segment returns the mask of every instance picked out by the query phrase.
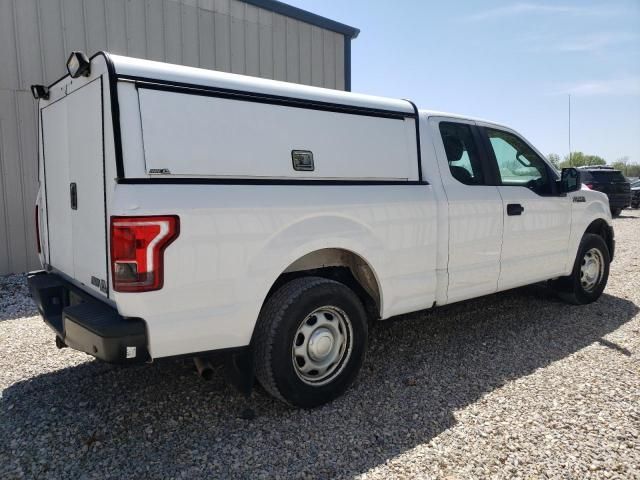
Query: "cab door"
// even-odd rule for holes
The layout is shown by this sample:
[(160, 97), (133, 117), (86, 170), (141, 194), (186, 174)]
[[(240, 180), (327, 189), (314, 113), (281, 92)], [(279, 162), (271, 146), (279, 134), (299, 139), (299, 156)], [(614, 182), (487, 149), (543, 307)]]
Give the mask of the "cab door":
[(496, 186), (491, 183), (490, 167), (474, 122), (457, 118), (431, 117), (430, 122), (440, 174), (447, 200), (448, 222), (447, 304), (491, 293), (497, 292), (500, 269), (500, 258), (503, 233), (503, 209), (502, 200)]
[(564, 273), (567, 267), (572, 205), (570, 197), (557, 193), (557, 173), (524, 139), (512, 131), (484, 124), (479, 129), (493, 167), (495, 183), (502, 200), (504, 228), (498, 285), (499, 291), (549, 279)]

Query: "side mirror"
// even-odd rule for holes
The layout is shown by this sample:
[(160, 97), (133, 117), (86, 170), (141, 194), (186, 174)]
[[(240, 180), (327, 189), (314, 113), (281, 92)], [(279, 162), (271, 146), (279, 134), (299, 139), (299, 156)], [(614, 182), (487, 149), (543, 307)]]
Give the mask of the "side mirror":
[(580, 171), (575, 168), (569, 167), (571, 168), (563, 168), (561, 172), (561, 179), (559, 183), (560, 193), (568, 193), (580, 190), (582, 185)]

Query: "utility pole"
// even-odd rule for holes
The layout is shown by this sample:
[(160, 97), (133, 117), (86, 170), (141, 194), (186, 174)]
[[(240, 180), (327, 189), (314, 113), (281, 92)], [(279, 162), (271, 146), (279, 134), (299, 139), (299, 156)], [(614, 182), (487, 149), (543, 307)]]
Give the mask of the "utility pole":
[(568, 97), (568, 124), (569, 122), (568, 130), (569, 152), (569, 166), (572, 167), (572, 161), (571, 140), (571, 96), (569, 92)]

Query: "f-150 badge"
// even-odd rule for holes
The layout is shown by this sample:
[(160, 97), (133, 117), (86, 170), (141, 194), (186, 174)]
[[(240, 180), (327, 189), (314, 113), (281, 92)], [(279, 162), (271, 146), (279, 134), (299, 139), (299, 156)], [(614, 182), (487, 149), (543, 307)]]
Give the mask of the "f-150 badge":
[(106, 293), (107, 293), (107, 285), (105, 280), (104, 279), (100, 279), (92, 275), (91, 280), (91, 284), (100, 289), (101, 292)]

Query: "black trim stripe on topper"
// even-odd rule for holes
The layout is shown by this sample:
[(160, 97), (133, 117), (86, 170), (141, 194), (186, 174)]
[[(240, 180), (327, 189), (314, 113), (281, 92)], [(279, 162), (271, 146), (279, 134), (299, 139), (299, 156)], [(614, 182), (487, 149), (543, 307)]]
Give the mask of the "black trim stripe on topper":
[(126, 177), (125, 176), (121, 138), (120, 115), (119, 103), (117, 89), (117, 84), (118, 80), (113, 61), (108, 53), (101, 51), (94, 55), (92, 59), (96, 56), (101, 55), (105, 58), (109, 80), (109, 86), (111, 110), (112, 124), (114, 139), (114, 146), (116, 165), (116, 174), (118, 179)]
[(386, 118), (402, 120), (415, 117), (415, 111), (411, 113), (398, 111), (356, 106), (277, 95), (260, 93), (248, 91), (207, 86), (196, 84), (162, 80), (145, 77), (126, 75), (119, 75), (117, 79), (135, 82), (136, 88), (155, 90), (206, 96), (290, 107), (366, 116)]
[(117, 179), (117, 184), (142, 185), (164, 184), (191, 185), (263, 185), (270, 186), (301, 185), (308, 186), (312, 185), (321, 186), (330, 186), (335, 185), (346, 186), (365, 186), (378, 185), (382, 186), (395, 185), (430, 185), (428, 181), (402, 180), (350, 180), (342, 179), (338, 180), (330, 179), (302, 179), (290, 178), (282, 179), (260, 178), (209, 178), (187, 177), (154, 177), (148, 178), (144, 177), (142, 178), (127, 178)]
[(421, 148), (420, 135), (419, 116), (419, 112), (417, 107), (414, 102), (407, 99), (404, 100), (412, 105), (415, 115), (415, 119), (416, 141), (417, 147), (418, 169), (418, 177), (419, 181), (423, 181), (422, 170)]

